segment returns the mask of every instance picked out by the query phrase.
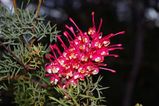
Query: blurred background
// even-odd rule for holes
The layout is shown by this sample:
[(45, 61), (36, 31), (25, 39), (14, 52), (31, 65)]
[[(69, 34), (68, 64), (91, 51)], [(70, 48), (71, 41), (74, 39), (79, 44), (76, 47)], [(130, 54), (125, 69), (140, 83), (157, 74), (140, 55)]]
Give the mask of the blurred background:
[[(159, 80), (159, 48), (156, 46), (159, 46), (159, 0), (44, 0), (40, 10), (40, 14), (46, 16), (47, 21), (51, 21), (57, 25), (58, 30), (64, 30), (64, 25), (70, 23), (67, 18), (72, 17), (80, 28), (86, 32), (91, 25), (91, 12), (95, 10), (95, 19), (96, 23), (99, 23), (99, 19), (103, 17), (103, 25), (101, 29), (104, 35), (111, 33), (115, 33), (121, 31), (126, 31), (126, 34), (119, 36), (117, 36), (112, 39), (112, 43), (122, 43), (125, 50), (119, 51), (115, 51), (121, 56), (118, 58), (106, 58), (106, 62), (110, 68), (117, 70), (117, 74), (113, 74), (105, 71), (101, 71), (100, 74), (104, 77), (101, 85), (111, 87), (103, 92), (106, 97), (108, 106), (133, 106), (137, 103), (141, 103), (144, 106), (159, 106), (159, 84), (157, 83)], [(27, 0), (17, 0), (17, 3), (20, 8), (23, 3), (23, 8), (32, 10), (36, 9), (39, 0), (29, 0), (32, 2), (27, 5)], [(4, 0), (0, 0), (7, 8), (13, 12), (11, 4), (5, 4)]]

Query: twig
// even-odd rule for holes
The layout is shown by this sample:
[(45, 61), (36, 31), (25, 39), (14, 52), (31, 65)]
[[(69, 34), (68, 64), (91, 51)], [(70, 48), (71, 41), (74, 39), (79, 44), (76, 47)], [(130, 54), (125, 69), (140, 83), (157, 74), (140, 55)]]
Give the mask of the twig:
[(16, 0), (13, 0), (13, 5), (15, 13), (17, 13), (17, 9)]
[[(1, 46), (9, 53), (10, 53), (14, 60), (24, 68), (25, 72), (29, 72), (27, 71), (32, 70), (35, 68), (28, 67), (30, 66), (24, 65), (24, 64), (13, 52), (9, 49), (0, 41), (0, 46)], [(29, 78), (23, 75), (17, 75), (13, 77), (9, 76), (4, 77), (0, 78), (0, 82), (1, 80), (5, 80), (9, 79), (16, 80), (22, 77), (26, 79), (27, 79)], [(30, 80), (34, 83), (39, 83), (39, 86), (43, 88), (47, 88), (49, 86), (45, 83), (40, 83), (39, 81), (32, 79)]]
[(9, 49), (0, 41), (0, 46), (2, 46), (10, 55), (11, 53), (11, 55), (15, 61), (23, 67), (26, 72), (28, 72), (31, 68), (32, 70), (32, 68), (24, 64), (13, 52)]
[(2, 77), (1, 76), (0, 81), (5, 80), (17, 80), (22, 78), (26, 80), (30, 80), (35, 84), (37, 84), (38, 82), (38, 86), (44, 88), (48, 88), (48, 84), (44, 83), (40, 83), (41, 82), (34, 79), (30, 79), (30, 78), (23, 75), (17, 75), (13, 77), (9, 76)]
[(41, 3), (42, 5), (42, 0), (39, 0), (37, 8), (35, 15), (36, 19), (38, 16), (40, 11)]

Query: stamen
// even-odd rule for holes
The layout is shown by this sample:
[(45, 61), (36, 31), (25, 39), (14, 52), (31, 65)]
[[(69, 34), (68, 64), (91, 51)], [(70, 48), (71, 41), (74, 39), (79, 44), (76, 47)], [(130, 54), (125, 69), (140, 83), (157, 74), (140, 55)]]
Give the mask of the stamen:
[(55, 58), (57, 58), (56, 54), (54, 50), (55, 49), (56, 49), (59, 55), (63, 55), (62, 54), (60, 50), (55, 43), (54, 45), (50, 45), (50, 47), (53, 53)]
[(124, 34), (126, 32), (124, 31), (120, 31), (122, 32), (114, 33), (116, 34), (112, 33), (110, 34), (105, 36), (104, 39), (108, 39), (115, 36), (120, 34)]
[(80, 33), (82, 33), (82, 32), (79, 28), (75, 23), (72, 18), (69, 18), (69, 19), (75, 26)]
[(101, 63), (95, 63), (96, 65), (101, 66), (107, 66), (107, 64)]
[(66, 45), (65, 44), (59, 35), (58, 37), (57, 37), (60, 42), (62, 43), (62, 47), (65, 49), (67, 49)]
[(109, 71), (113, 73), (116, 73), (116, 71), (108, 68), (98, 67), (101, 69)]
[(121, 47), (115, 47), (113, 48), (108, 48), (109, 51), (113, 51), (118, 49), (119, 50), (123, 50), (123, 48)]
[(57, 59), (57, 57), (54, 50), (54, 47), (55, 43), (54, 45), (50, 45), (50, 48), (55, 58)]
[(116, 44), (108, 46), (109, 48), (116, 47), (122, 47), (122, 44)]
[(125, 32), (126, 31), (122, 31), (120, 32), (119, 32), (113, 35), (115, 35), (115, 36), (120, 34), (124, 34)]
[[(101, 28), (103, 21), (101, 17), (100, 22), (97, 33), (99, 33)], [(100, 35), (101, 34), (99, 34), (99, 35)]]
[(92, 12), (92, 22), (94, 29), (95, 27), (95, 23), (94, 16), (94, 12)]
[(63, 33), (65, 37), (66, 37), (70, 44), (71, 41), (69, 37), (67, 36), (70, 36), (68, 32), (66, 31), (64, 32)]
[(116, 36), (112, 33), (110, 34), (105, 36), (104, 39), (108, 39), (114, 36)]
[(110, 54), (106, 56), (112, 56), (117, 58), (118, 57), (120, 56), (115, 54), (114, 54)]
[[(75, 38), (76, 36), (76, 35), (73, 29), (73, 27), (70, 27), (67, 25), (64, 26), (71, 31), (74, 36)], [(73, 39), (71, 36), (70, 37)]]
[(62, 53), (58, 47), (56, 46), (58, 45), (54, 45), (54, 47), (57, 51), (59, 55), (62, 55)]

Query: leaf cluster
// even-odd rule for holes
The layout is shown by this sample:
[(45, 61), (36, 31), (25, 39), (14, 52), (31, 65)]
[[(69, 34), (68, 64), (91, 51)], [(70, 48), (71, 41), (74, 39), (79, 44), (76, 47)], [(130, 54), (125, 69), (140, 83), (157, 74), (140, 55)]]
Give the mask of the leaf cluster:
[(15, 97), (15, 103), (20, 105), (21, 106), (33, 106), (31, 105), (38, 106), (44, 106), (45, 100), (45, 96), (47, 92), (46, 93), (46, 89), (40, 87), (40, 83), (39, 82), (35, 83), (31, 80), (32, 78), (31, 76), (27, 78), (23, 77), (21, 77), (16, 81), (18, 82), (14, 84), (15, 88), (14, 87), (15, 91), (14, 93)]
[[(45, 22), (45, 18), (40, 16), (36, 18), (34, 12), (26, 10), (18, 9), (16, 14), (11, 14), (1, 6), (0, 7), (0, 60), (0, 93), (4, 92), (4, 90), (9, 91), (9, 89), (13, 89), (15, 97), (14, 102), (19, 105), (30, 106), (30, 105), (41, 106), (45, 103), (45, 94), (45, 89), (47, 81), (45, 81), (44, 76), (45, 72), (43, 68), (44, 64), (44, 55), (47, 51), (47, 47), (49, 43), (55, 40), (55, 36), (58, 32), (56, 29), (56, 25), (53, 25), (49, 22)], [(43, 41), (47, 43), (42, 43)], [(0, 101), (3, 102), (3, 100)]]
[(102, 78), (102, 77), (99, 76), (98, 80), (95, 82), (93, 82), (93, 80), (91, 76), (89, 77), (87, 77), (85, 81), (80, 81), (77, 86), (71, 86), (66, 89), (61, 88), (57, 87), (54, 89), (60, 94), (62, 94), (56, 98), (55, 96), (52, 96), (48, 97), (52, 100), (53, 100), (54, 105), (59, 106), (107, 106), (105, 105), (101, 105), (106, 103), (105, 99), (106, 98), (102, 96), (102, 92), (103, 90), (109, 88), (107, 87), (103, 87), (99, 84)]

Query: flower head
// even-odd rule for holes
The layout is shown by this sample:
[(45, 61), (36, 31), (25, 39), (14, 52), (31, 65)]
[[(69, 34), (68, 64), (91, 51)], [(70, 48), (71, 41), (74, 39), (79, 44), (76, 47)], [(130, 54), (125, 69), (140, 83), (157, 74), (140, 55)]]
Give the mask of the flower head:
[[(113, 34), (114, 33), (102, 37), (102, 33), (100, 31), (102, 24), (102, 18), (98, 27), (95, 26), (94, 16), (94, 12), (92, 12), (92, 22), (93, 26), (88, 29), (88, 32), (83, 32), (75, 23), (72, 18), (68, 18), (73, 24), (78, 33), (76, 33), (73, 27), (67, 25), (65, 26), (67, 30), (63, 32), (63, 34), (68, 40), (71, 46), (67, 47), (59, 35), (57, 38), (61, 44), (64, 50), (63, 54), (55, 43), (54, 45), (50, 44), (50, 48), (52, 52), (52, 55), (48, 53), (47, 57), (50, 61), (50, 63), (45, 66), (46, 72), (47, 72), (46, 76), (50, 78), (50, 82), (63, 88), (65, 88), (69, 86), (70, 85), (75, 85), (77, 84), (79, 80), (84, 80), (86, 76), (88, 76), (98, 74), (100, 69), (106, 70), (115, 73), (115, 70), (110, 69), (105, 67), (108, 65), (103, 63), (104, 59), (104, 57), (111, 56), (118, 57), (118, 55), (114, 54), (110, 54), (110, 50), (111, 51), (118, 49), (122, 49), (122, 45), (120, 44), (110, 45), (110, 38), (117, 35), (125, 33), (124, 32), (124, 31)], [(60, 55), (61, 56), (57, 57), (57, 52), (59, 56)]]

